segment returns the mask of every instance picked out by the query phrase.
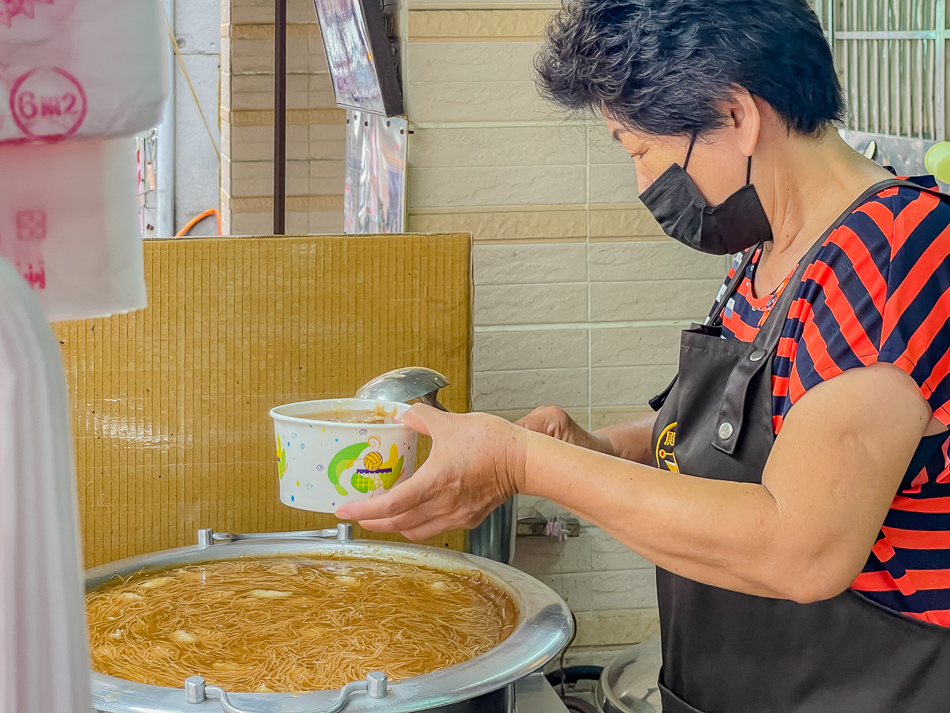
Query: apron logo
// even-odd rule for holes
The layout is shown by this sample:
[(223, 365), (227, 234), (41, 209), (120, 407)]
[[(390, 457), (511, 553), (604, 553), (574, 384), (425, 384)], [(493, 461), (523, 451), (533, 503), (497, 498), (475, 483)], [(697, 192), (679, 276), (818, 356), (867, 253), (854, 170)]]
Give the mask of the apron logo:
[(673, 422), (664, 428), (660, 433), (657, 442), (655, 451), (657, 467), (663, 469), (678, 473), (679, 469), (674, 452), (676, 440), (676, 430), (677, 422)]

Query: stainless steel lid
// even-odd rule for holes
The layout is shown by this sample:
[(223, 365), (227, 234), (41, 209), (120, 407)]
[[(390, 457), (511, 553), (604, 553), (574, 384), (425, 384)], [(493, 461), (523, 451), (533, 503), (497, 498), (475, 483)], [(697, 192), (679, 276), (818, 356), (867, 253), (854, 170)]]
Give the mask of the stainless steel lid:
[(158, 571), (181, 565), (251, 556), (296, 556), (342, 554), (353, 557), (395, 559), (449, 571), (482, 571), (508, 592), (519, 609), (519, 622), (512, 635), (496, 648), (469, 661), (437, 672), (389, 684), (379, 697), (379, 680), (358, 682), (345, 691), (323, 691), (300, 695), (280, 694), (229, 694), (194, 680), (178, 689), (134, 683), (95, 672), (91, 674), (94, 708), (109, 713), (197, 713), (241, 710), (250, 713), (310, 713), (343, 711), (347, 713), (408, 713), (473, 699), (505, 687), (533, 673), (555, 657), (566, 644), (574, 626), (567, 606), (551, 589), (534, 578), (512, 567), (468, 554), (435, 548), (386, 542), (351, 540), (351, 527), (344, 525), (330, 530), (310, 532), (237, 535), (199, 531), (199, 545), (134, 557), (87, 571), (86, 591), (98, 588), (117, 575), (127, 577), (138, 572)]
[(597, 701), (601, 711), (605, 713), (661, 713), (661, 702), (657, 683), (661, 664), (661, 651), (659, 639), (653, 639), (626, 650), (604, 669), (598, 684)]

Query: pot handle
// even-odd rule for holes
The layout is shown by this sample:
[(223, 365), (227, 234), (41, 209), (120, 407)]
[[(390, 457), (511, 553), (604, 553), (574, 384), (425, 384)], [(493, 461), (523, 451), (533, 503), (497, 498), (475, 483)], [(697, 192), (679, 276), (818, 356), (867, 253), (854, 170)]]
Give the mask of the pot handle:
[(198, 545), (204, 547), (219, 543), (252, 540), (290, 539), (334, 539), (340, 542), (353, 542), (353, 529), (351, 524), (341, 523), (337, 527), (321, 530), (263, 533), (223, 533), (215, 532), (211, 529), (202, 529), (198, 531)]
[[(370, 672), (365, 681), (352, 682), (344, 686), (335, 702), (327, 707), (314, 710), (308, 713), (338, 713), (344, 709), (353, 694), (362, 692), (372, 699), (382, 699), (388, 695), (388, 676), (383, 672)], [(253, 713), (245, 709), (238, 708), (231, 703), (225, 690), (216, 686), (207, 686), (204, 678), (200, 676), (193, 676), (185, 680), (185, 699), (188, 704), (198, 704), (203, 703), (210, 698), (218, 700), (225, 713)]]

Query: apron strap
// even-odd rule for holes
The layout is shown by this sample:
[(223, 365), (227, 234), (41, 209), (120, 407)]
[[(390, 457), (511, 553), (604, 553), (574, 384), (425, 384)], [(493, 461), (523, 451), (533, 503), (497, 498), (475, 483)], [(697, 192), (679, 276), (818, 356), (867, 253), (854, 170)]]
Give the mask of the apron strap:
[(747, 356), (736, 364), (727, 382), (711, 444), (715, 449), (730, 455), (735, 453), (740, 439), (744, 423), (746, 397), (751, 383), (758, 373), (773, 360), (791, 307), (805, 272), (833, 232), (839, 228), (848, 217), (871, 197), (891, 187), (910, 187), (922, 192), (928, 192), (949, 203), (950, 197), (910, 181), (898, 179), (889, 179), (874, 185), (862, 193), (851, 205), (819, 238), (800, 261), (793, 275), (789, 280), (766, 320), (750, 345)]
[(747, 269), (758, 249), (763, 247), (762, 242), (760, 244), (747, 249), (735, 271), (732, 279), (725, 287), (722, 298), (715, 304), (705, 323), (707, 325), (713, 325), (718, 321), (728, 302), (738, 289), (744, 278)]
[(648, 403), (651, 408), (654, 412), (659, 412), (665, 404), (669, 396), (672, 392), (678, 380), (678, 373), (663, 391), (650, 399)]
[[(760, 244), (746, 250), (730, 281), (724, 287), (721, 298), (715, 303), (704, 324), (713, 325), (718, 321), (726, 305), (735, 293), (744, 278), (747, 269), (756, 252), (762, 245)], [(650, 399), (649, 404), (653, 411), (660, 411), (678, 381), (678, 373), (662, 392)], [(692, 328), (700, 328), (695, 323)]]

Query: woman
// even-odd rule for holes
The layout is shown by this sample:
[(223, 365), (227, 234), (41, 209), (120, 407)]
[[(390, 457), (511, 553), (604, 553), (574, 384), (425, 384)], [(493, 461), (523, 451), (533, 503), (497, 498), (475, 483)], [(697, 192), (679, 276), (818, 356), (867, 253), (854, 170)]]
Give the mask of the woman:
[(543, 91), (568, 109), (597, 109), (636, 163), (642, 201), (671, 237), (709, 253), (739, 255), (707, 322), (683, 333), (678, 380), (654, 402), (658, 415), (588, 434), (558, 409), (537, 410), (516, 426), (486, 415), (447, 415), (417, 406), (403, 420), (435, 440), (431, 458), (412, 479), (386, 496), (339, 511), (369, 528), (421, 539), (451, 527), (471, 527), (515, 492), (548, 497), (602, 528), (657, 565), (664, 663), (661, 679), (664, 711), (675, 713), (842, 713), (945, 712), (950, 706), (950, 409), (950, 207), (931, 182), (904, 183), (848, 148), (833, 127), (842, 114), (841, 93), (821, 27), (803, 0), (570, 0), (554, 18), (538, 63)]

